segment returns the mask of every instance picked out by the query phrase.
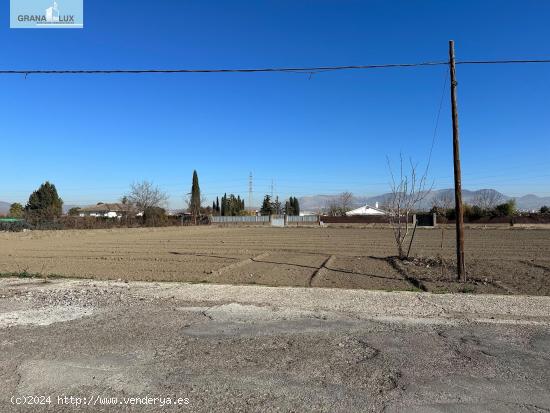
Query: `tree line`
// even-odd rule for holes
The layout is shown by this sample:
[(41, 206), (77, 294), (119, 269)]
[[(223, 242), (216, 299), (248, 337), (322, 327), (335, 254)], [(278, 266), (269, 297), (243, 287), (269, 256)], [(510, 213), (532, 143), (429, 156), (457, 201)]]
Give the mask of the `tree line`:
[[(478, 191), (478, 193), (470, 203), (464, 203), (463, 208), (464, 218), (470, 221), (475, 221), (485, 217), (504, 217), (502, 216), (512, 217), (519, 214), (515, 199), (503, 200), (502, 195), (495, 191), (486, 189)], [(456, 219), (456, 214), (454, 206), (454, 196), (450, 193), (443, 193), (434, 198), (430, 212), (436, 213), (441, 217), (452, 220)], [(548, 214), (550, 211), (548, 206), (542, 206), (539, 210), (539, 214)]]
[(292, 196), (285, 202), (284, 207), (279, 200), (279, 198), (277, 195), (273, 201), (270, 195), (265, 194), (260, 210), (260, 215), (279, 215), (283, 214), (290, 215), (300, 215), (300, 207), (299, 202), (297, 198)]
[[(156, 223), (166, 220), (166, 211), (165, 207), (168, 200), (168, 195), (151, 182), (147, 180), (131, 184), (128, 192), (120, 198), (119, 203), (126, 215), (141, 215), (144, 221)], [(63, 216), (63, 202), (54, 184), (46, 181), (30, 195), (28, 201), (24, 207), (21, 203), (12, 203), (9, 210), (9, 216), (15, 218), (24, 218), (30, 221), (50, 221)], [(192, 223), (197, 224), (206, 216), (211, 214), (226, 216), (248, 215), (256, 212), (245, 208), (245, 201), (238, 195), (225, 193), (221, 198), (217, 197), (212, 206), (202, 207), (205, 201), (201, 196), (198, 173), (195, 169), (192, 178), (191, 189), (186, 198), (187, 211)], [(273, 201), (269, 195), (265, 195), (260, 212), (264, 215), (276, 214), (299, 215), (300, 209), (298, 199), (292, 196), (282, 205), (278, 197)], [(77, 216), (81, 213), (81, 208), (75, 207), (68, 211), (68, 215)]]

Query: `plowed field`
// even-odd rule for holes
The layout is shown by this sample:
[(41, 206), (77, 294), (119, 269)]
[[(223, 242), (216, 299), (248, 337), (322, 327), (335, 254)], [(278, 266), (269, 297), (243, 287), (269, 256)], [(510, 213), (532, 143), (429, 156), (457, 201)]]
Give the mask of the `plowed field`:
[(417, 229), (409, 262), (393, 258), (395, 251), (391, 230), (382, 228), (292, 228), (248, 227), (228, 228), (210, 227), (172, 227), (167, 228), (61, 231), (39, 231), (0, 234), (0, 274), (34, 274), (107, 279), (196, 282), (375, 289), (390, 290), (418, 290), (444, 292), (550, 295), (550, 229), (466, 229), (466, 261), (469, 280), (466, 284), (454, 282), (454, 231), (449, 229)]

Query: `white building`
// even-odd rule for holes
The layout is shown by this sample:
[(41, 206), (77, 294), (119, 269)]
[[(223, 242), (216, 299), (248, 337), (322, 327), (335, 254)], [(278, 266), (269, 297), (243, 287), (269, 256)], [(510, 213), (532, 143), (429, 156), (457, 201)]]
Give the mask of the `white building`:
[(120, 218), (125, 215), (127, 215), (131, 212), (131, 208), (127, 205), (119, 203), (100, 203), (93, 206), (82, 208), (78, 211), (79, 216), (83, 217), (88, 216), (95, 217), (116, 218)]
[(374, 207), (367, 205), (361, 207), (347, 212), (346, 214), (347, 216), (366, 215), (385, 215), (388, 213), (387, 212), (379, 208), (378, 203), (377, 201)]

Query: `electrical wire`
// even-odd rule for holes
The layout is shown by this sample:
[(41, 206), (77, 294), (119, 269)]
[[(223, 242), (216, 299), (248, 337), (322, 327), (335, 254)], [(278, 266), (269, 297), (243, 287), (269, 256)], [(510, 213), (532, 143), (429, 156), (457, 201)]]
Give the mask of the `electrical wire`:
[(35, 70), (0, 70), (0, 74), (22, 74), (26, 75), (37, 74), (156, 74), (163, 73), (167, 74), (172, 73), (241, 73), (274, 72), (294, 72), (313, 73), (331, 71), (366, 69), (430, 66), (435, 66), (447, 64), (447, 62), (439, 61), (435, 62), (408, 63), (400, 64), (361, 65), (333, 66), (311, 67), (268, 68), (247, 68), (225, 69), (87, 69), (75, 70), (71, 69)]
[[(85, 74), (177, 74), (200, 73), (268, 73), (272, 72), (313, 74), (323, 72), (350, 70), (357, 70), (422, 67), (448, 65), (449, 61), (427, 61), (429, 62), (409, 63), (383, 64), (359, 65), (331, 66), (307, 67), (258, 68), (213, 69), (34, 69), (0, 70), (0, 75), (19, 74), (25, 75), (52, 74), (76, 74), (80, 75)], [(550, 59), (508, 59), (506, 60), (474, 60), (456, 61), (455, 65), (474, 65), (497, 64), (527, 64), (550, 63)]]

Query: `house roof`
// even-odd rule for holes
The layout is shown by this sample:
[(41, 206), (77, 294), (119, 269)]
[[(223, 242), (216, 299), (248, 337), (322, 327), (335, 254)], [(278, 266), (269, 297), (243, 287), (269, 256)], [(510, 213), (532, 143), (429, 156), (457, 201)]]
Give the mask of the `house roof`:
[(102, 203), (100, 204), (81, 208), (79, 212), (88, 212), (92, 213), (95, 212), (99, 213), (116, 212), (126, 212), (130, 210), (131, 206), (120, 203)]
[(346, 215), (383, 215), (387, 214), (387, 212), (379, 208), (374, 207), (367, 204), (361, 207), (347, 212)]

